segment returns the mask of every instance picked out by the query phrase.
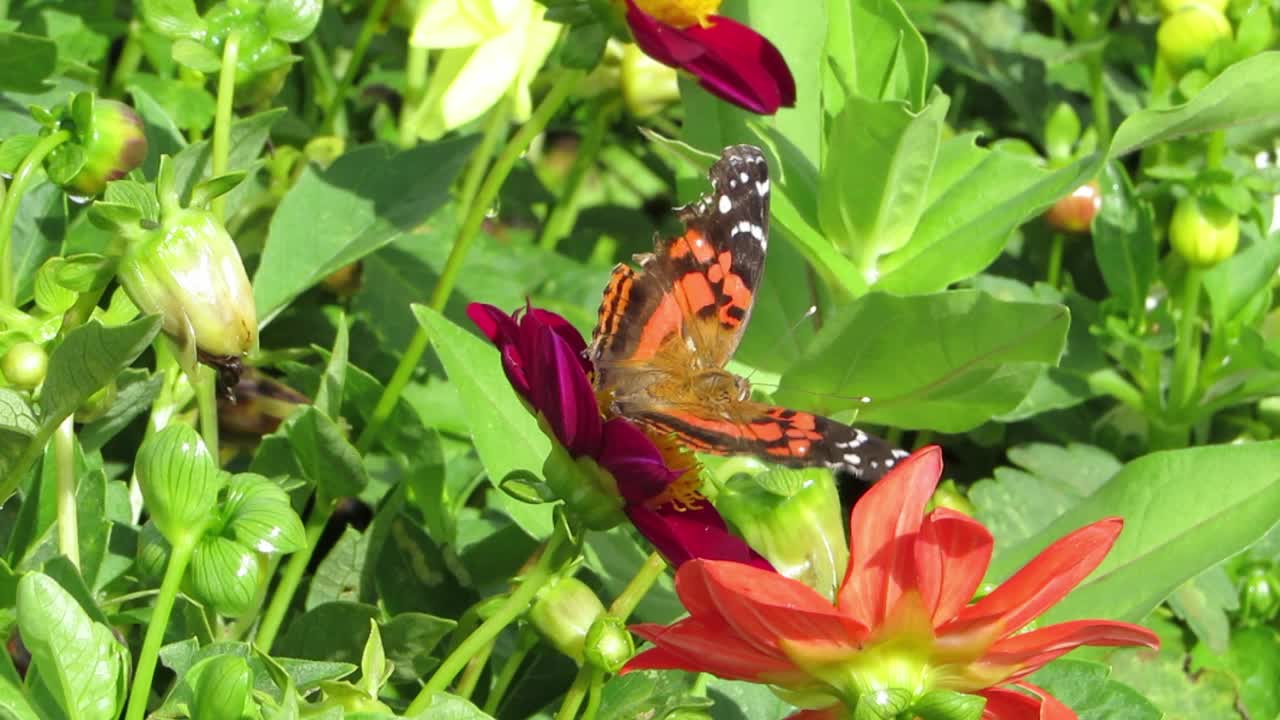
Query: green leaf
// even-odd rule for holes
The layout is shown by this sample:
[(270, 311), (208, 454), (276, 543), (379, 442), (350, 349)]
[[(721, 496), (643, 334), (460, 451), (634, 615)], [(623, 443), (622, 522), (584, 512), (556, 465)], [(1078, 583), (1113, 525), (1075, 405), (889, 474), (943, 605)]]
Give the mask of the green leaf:
[(0, 388), (0, 474), (7, 474), (11, 471), (12, 465), (30, 441), (39, 431), (35, 412), (22, 394), (9, 388)]
[(340, 313), (336, 319), (336, 334), (332, 350), (313, 403), (317, 409), (335, 422), (340, 416), (343, 403), (345, 380), (348, 360), (349, 334), (347, 319), (345, 313)]
[(130, 368), (116, 377), (117, 389), (115, 398), (105, 412), (83, 426), (78, 430), (78, 438), (85, 451), (91, 453), (100, 449), (142, 413), (148, 411), (160, 391), (165, 379), (161, 373), (151, 374), (144, 370)]
[(712, 700), (705, 695), (699, 696), (690, 692), (690, 678), (687, 674), (648, 670), (644, 670), (613, 677), (603, 686), (598, 717), (602, 720), (638, 720), (651, 717), (665, 717), (682, 710), (705, 711), (711, 707)]
[[(230, 129), (230, 149), (227, 166), (229, 170), (249, 170), (257, 164), (272, 127), (287, 112), (286, 108), (280, 107), (265, 111), (233, 122)], [(189, 198), (196, 185), (212, 173), (212, 151), (210, 141), (205, 140), (190, 144), (172, 158), (176, 189), (181, 199)], [(249, 182), (243, 182), (226, 195), (226, 215), (233, 216), (258, 190)]]
[(453, 620), (415, 612), (405, 612), (396, 615), (390, 622), (384, 623), (382, 633), (385, 637), (386, 655), (393, 665), (393, 677), (400, 682), (412, 682), (428, 674), (440, 662), (431, 654), (458, 624)]
[(314, 407), (307, 406), (297, 411), (282, 426), (278, 434), (287, 436), (297, 463), (304, 477), (315, 485), (327, 502), (341, 497), (357, 495), (368, 484), (369, 478), (359, 453), (344, 436), (336, 424)]
[(176, 545), (181, 540), (189, 542), (197, 539), (213, 520), (213, 513), (220, 491), (225, 483), (225, 477), (199, 435), (188, 425), (174, 422), (145, 441), (138, 452), (135, 471), (141, 485), (146, 508), (157, 527), (168, 541)]
[(320, 562), (310, 583), (304, 606), (304, 610), (310, 610), (322, 604), (339, 601), (357, 601), (360, 596), (360, 585), (366, 554), (366, 534), (348, 525), (338, 540)]
[(193, 71), (212, 74), (219, 70), (221, 63), (219, 55), (198, 41), (186, 38), (179, 38), (172, 45), (172, 59), (181, 66)]
[(41, 140), (39, 136), (31, 134), (21, 134), (9, 137), (0, 142), (0, 171), (10, 176), (16, 171), (32, 150)]
[(227, 527), (239, 543), (260, 553), (269, 554), (285, 554), (299, 551), (306, 546), (305, 531), (301, 521), (291, 504), (289, 496), (278, 484), (260, 475), (242, 472), (232, 478), (222, 505)]
[(1235, 682), (1241, 705), (1251, 718), (1274, 718), (1280, 715), (1280, 636), (1274, 627), (1262, 626), (1238, 629), (1232, 632), (1229, 646), (1224, 652), (1214, 653), (1204, 646), (1197, 646), (1193, 652), (1190, 670), (1197, 673), (1209, 668), (1226, 674)]
[(942, 129), (949, 101), (941, 95), (919, 113), (912, 113), (904, 103), (850, 98), (833, 122), (818, 192), (818, 217), (822, 232), (843, 248), (861, 270), (872, 271), (878, 258), (901, 248), (910, 240), (923, 211), (938, 151)]
[(1269, 285), (1280, 265), (1280, 233), (1276, 233), (1265, 239), (1257, 240), (1225, 261), (1204, 273), (1203, 279), (1205, 291), (1209, 296), (1213, 327), (1217, 328), (1234, 319), (1254, 301), (1259, 293)]
[(1137, 195), (1122, 165), (1116, 161), (1105, 165), (1099, 179), (1103, 205), (1093, 221), (1092, 234), (1094, 253), (1108, 289), (1120, 306), (1126, 310), (1131, 318), (1142, 317), (1147, 294), (1156, 274), (1157, 250), (1154, 232), (1154, 213), (1149, 203)]
[(0, 32), (0, 57), (4, 58), (4, 62), (0, 64), (0, 91), (13, 91), (31, 93), (37, 93), (45, 89), (44, 80), (54, 73), (57, 60), (57, 47), (55, 43), (43, 37), (15, 32)]
[(148, 347), (160, 327), (160, 317), (150, 317), (117, 327), (105, 328), (95, 320), (70, 332), (50, 356), (48, 373), (41, 396), (41, 428), (51, 429), (72, 413), (91, 395), (112, 380)]
[(1161, 709), (1170, 720), (1240, 720), (1241, 716), (1237, 709), (1237, 690), (1231, 677), (1226, 673), (1211, 669), (1202, 669), (1190, 675), (1186, 670), (1186, 659), (1179, 654), (1169, 657), (1163, 651), (1158, 657), (1151, 657), (1151, 653), (1136, 651), (1115, 653), (1109, 658), (1112, 669), (1112, 676), (1137, 690)]
[(32, 571), (18, 583), (17, 604), (18, 621), (24, 643), (31, 653), (33, 670), (38, 671), (37, 682), (49, 695), (68, 720), (114, 720), (119, 714), (117, 687), (124, 672), (115, 649), (115, 638), (107, 627), (92, 621), (69, 594), (50, 577)]
[(264, 561), (248, 547), (228, 538), (208, 534), (200, 540), (191, 559), (187, 577), (192, 594), (221, 614), (234, 617), (242, 614), (251, 608), (259, 583), (259, 563)]
[(256, 708), (250, 696), (253, 677), (249, 665), (243, 657), (227, 654), (207, 659), (195, 687), (194, 700), (191, 706), (191, 717), (212, 720), (241, 720), (249, 710)]
[(40, 717), (23, 694), (22, 680), (13, 666), (11, 658), (7, 654), (0, 657), (0, 716), (8, 720), (40, 720)]
[(140, 7), (143, 18), (149, 28), (161, 35), (171, 39), (182, 37), (197, 37), (205, 31), (205, 24), (199, 15), (193, 0), (141, 0)]
[(1064, 347), (1070, 312), (1062, 305), (1002, 301), (978, 291), (956, 291), (901, 298), (874, 292), (832, 313), (798, 362), (784, 374), (776, 398), (785, 404), (818, 411), (855, 410), (858, 421), (953, 432), (970, 429), (1018, 405), (1044, 366), (1056, 362)]
[(1169, 605), (1205, 645), (1217, 652), (1224, 652), (1227, 648), (1231, 628), (1227, 612), (1238, 609), (1239, 603), (1235, 587), (1223, 566), (1219, 564), (1207, 569), (1176, 589), (1168, 600)]
[[(487, 342), (457, 326), (432, 309), (414, 305), (414, 313), (432, 340), (434, 350), (470, 412), (469, 416), (471, 439), (491, 481), (496, 484), (515, 470), (529, 471), (542, 481), (541, 469), (551, 452), (551, 440), (543, 433), (534, 417), (519, 399), (503, 372), (497, 351)], [(540, 539), (549, 537), (552, 529), (550, 505), (526, 505), (513, 500), (505, 509), (520, 527), (532, 537)]]
[(1280, 71), (1280, 52), (1271, 51), (1259, 54), (1228, 67), (1188, 102), (1171, 108), (1145, 109), (1130, 116), (1116, 129), (1109, 156), (1117, 157), (1150, 145), (1183, 136), (1245, 125), (1263, 125), (1280, 121), (1280, 86), (1273, 81)]
[(361, 675), (359, 686), (370, 698), (377, 698), (382, 685), (390, 674), (391, 669), (388, 665), (381, 634), (376, 621), (370, 618), (368, 636), (362, 652), (360, 661)]
[(279, 639), (277, 654), (296, 657), (355, 663), (359, 663), (370, 620), (377, 620), (380, 614), (378, 608), (369, 605), (346, 602), (334, 602), (321, 605), (293, 619), (288, 627), (288, 631)]
[(448, 199), (449, 188), (474, 144), (469, 138), (416, 146), (410, 150), (393, 153), (381, 146), (367, 146), (350, 151), (324, 170), (308, 167), (280, 204), (272, 218), (264, 252), (253, 282), (259, 317), (266, 323), (297, 295), (342, 266), (355, 261), (412, 230)]
[(273, 38), (291, 43), (301, 42), (311, 35), (320, 19), (323, 3), (319, 0), (267, 0), (263, 9), (262, 20)]
[(430, 697), (430, 701), (422, 713), (415, 716), (413, 720), (492, 720), (491, 716), (483, 712), (468, 700), (446, 692), (433, 692)]
[(996, 557), (987, 575), (991, 579), (1004, 579), (1054, 541), (1077, 528), (1107, 516), (1125, 517), (1127, 526), (1110, 553), (1097, 570), (1068, 597), (1048, 612), (1045, 621), (1092, 617), (1135, 621), (1143, 617), (1178, 586), (1258, 539), (1280, 519), (1280, 476), (1271, 471), (1280, 461), (1280, 441), (1240, 445), (1200, 447), (1153, 453), (1131, 462), (1092, 495), (1032, 537)]
[(924, 40), (896, 0), (841, 0), (828, 5), (830, 20), (826, 41), (828, 64), (823, 73), (823, 93), (827, 111), (835, 115), (844, 105), (832, 106), (831, 97), (842, 95), (846, 87), (865, 100), (902, 100), (913, 110), (924, 107), (928, 82), (928, 49)]
[(1108, 677), (1110, 669), (1103, 664), (1070, 659), (1060, 659), (1031, 675), (1030, 681), (1043, 688), (1056, 698), (1075, 710), (1080, 720), (1108, 720), (1122, 717), (1126, 720), (1160, 720), (1164, 716), (1161, 710), (1132, 688)]

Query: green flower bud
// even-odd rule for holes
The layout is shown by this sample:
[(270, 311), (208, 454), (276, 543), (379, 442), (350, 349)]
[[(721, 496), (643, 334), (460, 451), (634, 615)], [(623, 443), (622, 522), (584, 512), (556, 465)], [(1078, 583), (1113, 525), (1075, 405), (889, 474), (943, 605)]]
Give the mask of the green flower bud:
[(191, 594), (223, 615), (237, 616), (249, 610), (258, 590), (265, 566), (265, 557), (237, 542), (224, 537), (210, 535), (201, 539), (191, 559), (186, 578), (186, 587)]
[(581, 664), (584, 659), (583, 650), (590, 630), (597, 619), (606, 614), (603, 605), (595, 593), (581, 581), (568, 575), (541, 590), (528, 616), (536, 629), (560, 652)]
[(32, 390), (44, 380), (48, 366), (48, 355), (40, 345), (32, 342), (20, 342), (11, 346), (0, 361), (0, 371), (7, 382), (14, 387), (23, 390)]
[(1092, 221), (1102, 207), (1102, 198), (1098, 182), (1092, 180), (1075, 189), (1072, 193), (1058, 200), (1045, 214), (1045, 220), (1053, 227), (1064, 232), (1077, 233), (1089, 233)]
[(145, 441), (138, 452), (135, 467), (147, 510), (158, 529), (172, 545), (182, 541), (191, 542), (198, 538), (215, 518), (214, 513), (220, 491), (227, 480), (196, 431), (185, 424), (171, 424)]
[(600, 615), (592, 625), (587, 635), (584, 650), (585, 661), (594, 667), (609, 673), (616, 673), (631, 659), (635, 652), (633, 637), (622, 619), (607, 615)]
[[(73, 131), (73, 143), (84, 156), (79, 172), (63, 185), (69, 190), (85, 197), (101, 194), (109, 181), (120, 179), (140, 165), (147, 155), (148, 147), (143, 124), (136, 112), (129, 106), (114, 100), (97, 99), (86, 93), (72, 102), (73, 111), (62, 120), (62, 126)], [(60, 154), (71, 151), (70, 145), (51, 153), (49, 162), (57, 162)]]
[(753, 549), (765, 557), (783, 575), (803, 582), (832, 600), (848, 563), (848, 550), (837, 488), (830, 472), (818, 469), (780, 469), (766, 472), (754, 477), (736, 476), (724, 484), (715, 502), (717, 509)]
[(1194, 1), (1182, 5), (1178, 10), (1162, 21), (1157, 32), (1157, 46), (1160, 56), (1175, 74), (1180, 74), (1203, 63), (1213, 46), (1218, 42), (1232, 39), (1232, 27), (1220, 9), (1209, 3)]
[(1186, 196), (1178, 202), (1170, 220), (1169, 237), (1173, 249), (1193, 267), (1204, 268), (1212, 267), (1233, 255), (1237, 247), (1239, 238), (1239, 224), (1237, 216), (1226, 208), (1215, 202), (1207, 200), (1202, 201), (1193, 196)]
[(212, 657), (199, 663), (191, 709), (191, 717), (212, 720), (238, 720), (243, 717), (246, 709), (255, 708), (250, 696), (253, 686), (253, 676), (247, 661), (238, 655), (225, 654)]
[(171, 552), (171, 546), (157, 527), (154, 522), (150, 520), (143, 525), (138, 537), (136, 566), (144, 579), (158, 581), (163, 577)]
[(1268, 623), (1280, 613), (1280, 575), (1269, 564), (1251, 564), (1242, 574), (1239, 581), (1240, 608), (1239, 613), (1242, 626), (1253, 626)]
[(973, 505), (953, 480), (947, 480), (938, 486), (930, 500), (926, 510), (931, 511), (939, 507), (944, 507), (972, 517), (977, 512)]
[(118, 268), (119, 281), (140, 311), (163, 316), (163, 329), (183, 347), (191, 346), (211, 355), (240, 357), (254, 348), (257, 342), (257, 316), (252, 290), (235, 244), (214, 214), (201, 208), (180, 209), (161, 220), (160, 227), (145, 233), (130, 242)]

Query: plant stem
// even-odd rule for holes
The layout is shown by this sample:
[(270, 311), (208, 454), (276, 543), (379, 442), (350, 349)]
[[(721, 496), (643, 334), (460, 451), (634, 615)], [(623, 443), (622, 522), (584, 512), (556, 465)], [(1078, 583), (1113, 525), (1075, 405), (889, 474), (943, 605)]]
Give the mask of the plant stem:
[(555, 720), (572, 720), (575, 716), (584, 699), (592, 679), (599, 671), (589, 665), (583, 665), (579, 670), (573, 682), (567, 691), (555, 716)]
[(129, 22), (126, 39), (112, 74), (108, 90), (114, 95), (120, 96), (124, 94), (126, 81), (135, 73), (143, 56), (143, 48), (141, 42), (142, 23), (136, 18)]
[(336, 506), (335, 502), (317, 494), (316, 499), (306, 525), (306, 544), (303, 550), (291, 555), (283, 571), (278, 585), (255, 635), (255, 643), (265, 651), (269, 652), (280, 629), (283, 621), (323, 531)]
[(1097, 133), (1099, 147), (1105, 148), (1109, 146), (1112, 134), (1109, 100), (1105, 89), (1103, 50), (1099, 49), (1088, 54), (1086, 62), (1090, 86), (1091, 107), (1093, 112), (1093, 125)]
[(1118, 400), (1127, 406), (1139, 412), (1144, 412), (1146, 408), (1141, 392), (1115, 370), (1109, 368), (1089, 375), (1087, 380), (1089, 387), (1093, 392), (1106, 394)]
[(11, 255), (12, 247), (12, 232), (19, 206), (25, 194), (39, 178), (39, 170), (44, 160), (51, 151), (71, 138), (70, 131), (60, 130), (40, 140), (30, 151), (14, 174), (10, 183), (0, 211), (0, 303), (12, 306), (16, 300), (16, 289), (14, 281)]
[(215, 460), (219, 457), (219, 436), (217, 398), (217, 381), (213, 369), (202, 364), (197, 367), (197, 377), (193, 378), (191, 383), (195, 386), (202, 439)]
[(1218, 169), (1222, 167), (1226, 152), (1226, 134), (1224, 130), (1209, 132), (1205, 158), (1205, 164), (1208, 169)]
[(587, 706), (583, 714), (583, 720), (594, 720), (598, 712), (602, 698), (602, 687), (604, 683), (604, 673), (600, 670), (592, 674), (589, 688)]
[[(482, 226), (487, 210), (493, 203), (516, 162), (536, 136), (541, 133), (584, 76), (582, 70), (568, 70), (563, 72), (532, 114), (529, 121), (516, 132), (502, 150), (481, 186), (474, 201), (469, 204), (466, 216), (429, 301), (430, 308), (442, 310), (451, 294), (464, 260)], [(366, 453), (373, 444), (429, 345), (429, 338), (422, 327), (418, 327), (357, 442), (357, 449)]]
[(309, 101), (304, 112), (304, 120), (310, 126), (318, 126), (323, 103), (334, 95), (338, 81), (333, 76), (327, 55), (313, 32), (303, 43), (306, 63), (310, 70)]
[(503, 97), (491, 110), (485, 126), (480, 144), (473, 153), (459, 191), (459, 215), (465, 217), (475, 201), (478, 190), (498, 143), (506, 130), (509, 119), (510, 99), (509, 95)]
[(389, 0), (373, 0), (366, 14), (359, 33), (351, 51), (348, 63), (335, 91), (331, 97), (323, 119), (322, 128), (327, 132), (332, 132), (332, 123), (343, 106), (347, 92), (349, 91), (360, 68), (372, 39), (376, 33), (377, 25), (385, 12)]
[(616, 102), (597, 102), (590, 113), (591, 122), (578, 147), (576, 156), (565, 179), (564, 185), (557, 202), (546, 218), (539, 242), (541, 247), (549, 250), (554, 249), (560, 240), (569, 233), (578, 215), (578, 196), (583, 180), (597, 161), (606, 133), (618, 106)]
[(520, 667), (528, 653), (538, 644), (538, 635), (532, 630), (526, 627), (521, 630), (516, 650), (509, 656), (499, 672), (483, 708), (483, 712), (490, 716), (496, 717), (501, 702)]
[(455, 694), (466, 699), (470, 699), (491, 654), (494, 648), (495, 641), (490, 640), (468, 663), (454, 690)]
[(1180, 305), (1181, 312), (1176, 333), (1177, 344), (1175, 348), (1174, 369), (1169, 407), (1174, 413), (1180, 413), (1192, 405), (1199, 370), (1200, 352), (1200, 321), (1199, 304), (1203, 273), (1195, 267), (1188, 267), (1185, 274)]
[(76, 482), (74, 462), (74, 415), (69, 415), (58, 427), (54, 436), (54, 452), (56, 467), (57, 516), (59, 552), (64, 555), (79, 569), (80, 563), (78, 535), (78, 521), (76, 499)]
[(635, 608), (664, 572), (667, 566), (665, 561), (659, 553), (654, 552), (649, 555), (625, 588), (615, 599), (609, 609), (609, 615), (624, 620), (633, 612)]
[[(224, 45), (218, 84), (218, 91), (212, 141), (212, 155), (211, 160), (212, 176), (216, 177), (228, 171), (230, 147), (230, 129), (233, 113), (234, 94), (241, 37), (239, 29), (233, 29), (228, 33)], [(220, 196), (212, 201), (212, 210), (219, 220), (225, 220), (225, 196)]]
[(406, 67), (406, 91), (399, 118), (399, 145), (403, 150), (411, 147), (417, 142), (419, 110), (426, 93), (430, 49), (413, 44), (411, 33), (407, 52)]
[(1065, 237), (1063, 233), (1059, 232), (1055, 232), (1052, 237), (1049, 257), (1046, 272), (1046, 283), (1056, 289), (1060, 287), (1061, 272), (1065, 243)]
[(200, 533), (193, 533), (173, 542), (168, 565), (152, 613), (144, 639), (129, 697), (128, 708), (125, 720), (142, 720), (145, 713), (159, 653), (170, 616), (186, 569), (194, 552)]
[(520, 579), (520, 584), (494, 612), (450, 653), (433, 674), (405, 712), (406, 717), (422, 713), (429, 705), (433, 694), (445, 690), (466, 664), (512, 622), (525, 613), (534, 597), (559, 570), (558, 564), (559, 548), (566, 538), (557, 531), (547, 542), (536, 562)]

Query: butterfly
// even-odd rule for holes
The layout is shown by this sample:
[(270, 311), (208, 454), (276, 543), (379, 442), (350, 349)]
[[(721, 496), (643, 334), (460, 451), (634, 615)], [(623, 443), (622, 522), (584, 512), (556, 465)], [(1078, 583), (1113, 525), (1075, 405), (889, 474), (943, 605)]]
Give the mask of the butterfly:
[(611, 410), (656, 434), (673, 436), (692, 450), (719, 455), (748, 454), (786, 466), (823, 466), (873, 482), (907, 454), (884, 440), (851, 426), (815, 414), (752, 401), (749, 381), (725, 370), (749, 321), (765, 263), (768, 238), (770, 183), (767, 162), (759, 149), (749, 145), (727, 146), (708, 174), (713, 192), (676, 211), (686, 230), (679, 237), (655, 239), (655, 251), (634, 257), (640, 268), (617, 264), (605, 289), (589, 354), (595, 369), (595, 389), (610, 398)]

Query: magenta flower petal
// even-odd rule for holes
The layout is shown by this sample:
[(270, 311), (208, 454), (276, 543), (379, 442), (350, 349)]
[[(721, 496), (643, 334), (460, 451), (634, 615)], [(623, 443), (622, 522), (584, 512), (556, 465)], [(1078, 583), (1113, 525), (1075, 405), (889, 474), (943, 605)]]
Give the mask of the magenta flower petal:
[(627, 20), (639, 47), (651, 57), (666, 65), (687, 71), (696, 76), (704, 89), (722, 99), (756, 113), (772, 115), (781, 107), (794, 107), (796, 96), (796, 84), (782, 55), (771, 42), (750, 28), (726, 16), (710, 16), (711, 27), (693, 26), (681, 29), (667, 25), (641, 11), (632, 0), (628, 0)]
[(515, 390), (527, 400), (531, 401), (531, 386), (526, 367), (529, 357), (528, 352), (522, 352), (521, 344), (522, 334), (521, 329), (512, 317), (491, 305), (480, 303), (470, 303), (467, 308), (467, 315), (480, 330), (499, 350), (506, 375)]
[(587, 358), (587, 345), (583, 337), (574, 326), (563, 317), (553, 312), (533, 307), (529, 305), (521, 320), (522, 327), (527, 323), (539, 324), (549, 328), (564, 340), (568, 344), (578, 360), (585, 374), (589, 375), (593, 370), (592, 364)]
[(603, 425), (593, 388), (579, 363), (580, 355), (562, 335), (556, 333), (550, 326), (539, 324), (534, 328), (534, 351), (530, 370), (532, 403), (546, 419), (556, 437), (574, 457), (599, 455), (601, 446)]
[(658, 450), (644, 433), (624, 418), (613, 418), (604, 423), (599, 464), (614, 476), (617, 481), (619, 491), (628, 505), (642, 503), (662, 493), (680, 474), (668, 468)]
[(623, 509), (637, 530), (676, 568), (692, 559), (720, 560), (740, 563), (770, 571), (774, 570), (769, 562), (753, 550), (741, 539), (731, 533), (722, 518), (709, 502), (704, 501), (699, 507), (681, 510), (670, 507), (652, 509), (642, 504), (629, 504)]

